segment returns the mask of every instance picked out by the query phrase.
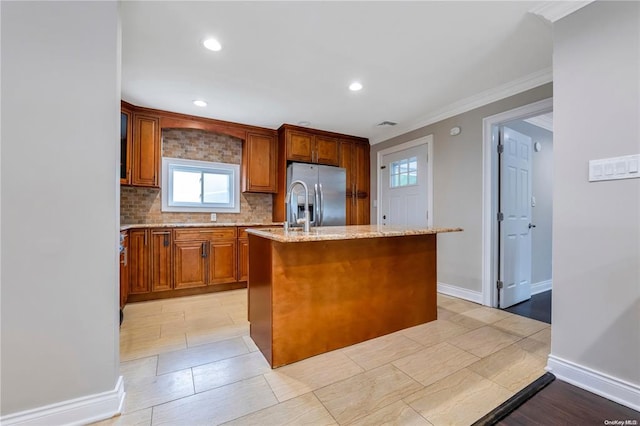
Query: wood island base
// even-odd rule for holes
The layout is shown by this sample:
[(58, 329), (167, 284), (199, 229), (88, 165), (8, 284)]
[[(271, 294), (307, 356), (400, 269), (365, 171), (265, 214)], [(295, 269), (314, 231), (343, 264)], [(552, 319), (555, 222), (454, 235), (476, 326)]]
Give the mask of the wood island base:
[(274, 368), (437, 319), (436, 280), (436, 233), (432, 234), (322, 241), (282, 242), (252, 234), (249, 235), (249, 282), (248, 286), (250, 335), (273, 369)]

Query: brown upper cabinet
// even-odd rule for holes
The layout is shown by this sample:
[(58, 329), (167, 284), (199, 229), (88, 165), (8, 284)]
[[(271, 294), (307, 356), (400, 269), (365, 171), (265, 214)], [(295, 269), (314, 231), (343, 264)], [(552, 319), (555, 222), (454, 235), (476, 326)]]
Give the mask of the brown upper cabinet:
[(134, 112), (133, 117), (132, 161), (131, 184), (135, 186), (160, 187), (160, 175), (159, 171), (161, 154), (160, 131), (159, 118)]
[(243, 143), (242, 156), (242, 192), (249, 192), (273, 193), (277, 192), (277, 141), (274, 133), (269, 134), (265, 133), (247, 132), (246, 137)]
[(346, 225), (361, 225), (370, 223), (370, 197), (369, 190), (370, 184), (369, 169), (370, 147), (368, 144), (345, 140), (340, 140), (340, 166), (346, 168)]
[(132, 118), (133, 113), (132, 110), (123, 104), (121, 108), (121, 135), (120, 146), (121, 150), (120, 163), (120, 184), (130, 184), (131, 174), (131, 156), (132, 134), (133, 121)]
[(131, 104), (121, 102), (121, 140), (120, 183), (124, 185), (151, 187), (160, 188), (160, 171), (161, 143), (159, 117), (151, 114), (140, 112)]
[(284, 124), (278, 129), (278, 161), (277, 192), (274, 196), (272, 221), (281, 222), (285, 220), (286, 172), (288, 162), (295, 161), (314, 163), (344, 167), (347, 171), (346, 203), (347, 225), (370, 224), (369, 201), (369, 162), (370, 148), (368, 139), (325, 131)]
[(303, 130), (288, 125), (284, 125), (279, 129), (280, 137), (285, 139), (286, 159), (289, 161), (296, 161), (338, 166), (339, 164), (339, 141), (334, 138), (314, 133), (313, 131), (307, 130)]
[(161, 130), (165, 128), (196, 129), (232, 136), (243, 140), (242, 153), (242, 192), (275, 193), (277, 190), (277, 161), (278, 151), (277, 132), (270, 129), (152, 109), (139, 107), (121, 101), (121, 148), (120, 181), (122, 185), (138, 186), (160, 188), (160, 172), (162, 151)]

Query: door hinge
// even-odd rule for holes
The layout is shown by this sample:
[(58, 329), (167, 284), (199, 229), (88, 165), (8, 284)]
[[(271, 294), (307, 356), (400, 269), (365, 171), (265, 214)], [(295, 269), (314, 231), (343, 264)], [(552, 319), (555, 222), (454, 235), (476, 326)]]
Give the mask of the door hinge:
[(503, 221), (504, 219), (504, 214), (502, 212), (498, 212), (497, 215), (497, 220), (499, 221)]
[(502, 154), (504, 151), (504, 145), (502, 144), (498, 144), (497, 146), (497, 150), (498, 154)]
[(497, 288), (499, 289), (503, 289), (504, 284), (503, 281), (499, 280), (497, 282)]

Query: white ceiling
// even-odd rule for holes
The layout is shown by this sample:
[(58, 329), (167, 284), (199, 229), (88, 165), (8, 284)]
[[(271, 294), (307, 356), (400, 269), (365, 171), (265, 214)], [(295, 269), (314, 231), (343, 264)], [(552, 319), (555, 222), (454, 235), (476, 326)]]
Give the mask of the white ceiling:
[[(533, 87), (550, 80), (552, 45), (551, 25), (527, 11), (545, 2), (508, 1), (434, 2), (243, 2), (123, 1), (121, 5), (122, 42), (122, 99), (137, 105), (271, 128), (307, 121), (314, 128), (367, 137), (374, 143), (443, 118), (467, 105), (479, 106), (489, 93), (495, 96)], [(202, 39), (215, 36), (224, 47), (219, 53), (202, 48)], [(355, 80), (361, 81), (365, 88), (359, 92), (349, 92), (348, 85)], [(209, 106), (200, 109), (192, 104), (193, 99), (205, 99)], [(394, 128), (376, 125), (385, 120), (399, 123)]]

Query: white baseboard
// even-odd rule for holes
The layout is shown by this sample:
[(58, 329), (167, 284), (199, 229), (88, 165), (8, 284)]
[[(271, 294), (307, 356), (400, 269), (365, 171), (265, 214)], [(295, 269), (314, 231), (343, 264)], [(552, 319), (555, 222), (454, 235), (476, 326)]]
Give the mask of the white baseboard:
[(531, 295), (533, 295), (541, 293), (552, 289), (552, 280), (545, 280), (547, 281), (542, 281), (535, 283), (534, 282), (531, 286)]
[(559, 379), (566, 382), (613, 401), (640, 412), (640, 386), (633, 384), (560, 358), (553, 355), (549, 355), (546, 370), (552, 373)]
[(457, 286), (440, 282), (437, 282), (437, 291), (440, 293), (470, 301), (475, 303), (482, 304), (482, 293)]
[(3, 426), (16, 425), (40, 426), (45, 425), (84, 425), (101, 420), (107, 419), (121, 413), (125, 397), (123, 377), (120, 376), (113, 390), (101, 393), (66, 401), (16, 413), (1, 417), (0, 422)]

